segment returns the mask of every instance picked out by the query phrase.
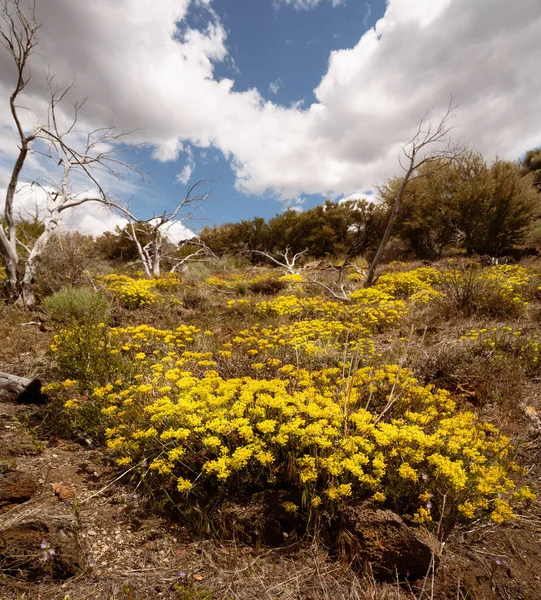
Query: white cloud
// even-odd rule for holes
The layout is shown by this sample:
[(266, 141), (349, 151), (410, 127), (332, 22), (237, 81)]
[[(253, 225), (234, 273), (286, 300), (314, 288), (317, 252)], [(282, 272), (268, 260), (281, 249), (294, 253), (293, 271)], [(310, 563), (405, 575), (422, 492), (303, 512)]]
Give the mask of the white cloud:
[(363, 201), (364, 202), (372, 203), (377, 201), (377, 196), (374, 195), (372, 190), (366, 190), (354, 192), (344, 197), (339, 199), (338, 202), (340, 204), (351, 202)]
[(168, 226), (164, 227), (164, 232), (171, 241), (175, 243), (178, 243), (187, 239), (189, 239), (195, 236), (195, 234), (192, 230), (187, 227), (180, 221), (172, 221)]
[[(296, 199), (302, 194), (319, 193), (337, 197), (381, 183), (382, 179), (398, 171), (397, 156), (402, 143), (410, 137), (424, 110), (433, 106), (437, 118), (453, 93), (460, 105), (455, 118), (455, 133), (488, 155), (512, 158), (541, 141), (538, 100), (541, 95), (541, 80), (538, 76), (541, 22), (538, 0), (388, 0), (386, 15), (351, 48), (333, 51), (311, 105), (282, 106), (265, 100), (257, 90), (234, 91), (232, 79), (215, 79), (214, 62), (229, 60), (225, 30), (211, 10), (208, 14), (208, 26), (199, 31), (189, 29), (179, 38), (175, 25), (184, 19), (191, 0), (96, 0), (89, 2), (50, 0), (37, 4), (42, 22), (39, 51), (43, 59), (35, 57), (34, 74), (46, 63), (64, 80), (76, 74), (78, 97), (89, 97), (85, 119), (94, 126), (113, 120), (123, 131), (142, 127), (135, 140), (153, 145), (158, 160), (175, 160), (187, 145), (204, 149), (213, 146), (231, 161), (238, 188), (256, 195), (271, 190), (283, 199)], [(44, 89), (38, 76), (26, 100), (34, 107), (43, 107)], [(0, 90), (0, 126), (10, 124), (4, 85)], [(13, 80), (4, 58), (0, 57), (0, 85)], [(3, 166), (11, 148), (7, 136), (2, 136), (0, 151)], [(300, 8), (311, 8), (317, 0), (283, 0)]]
[(195, 161), (193, 151), (188, 147), (185, 151), (187, 154), (187, 159), (185, 164), (181, 172), (177, 175), (176, 179), (178, 183), (184, 184), (184, 185), (188, 183), (192, 175), (195, 168)]
[[(64, 211), (61, 218), (60, 229), (66, 231), (76, 230), (86, 234), (98, 236), (107, 231), (114, 231), (116, 226), (122, 227), (127, 223), (126, 219), (119, 216), (103, 205), (93, 202), (89, 202), (75, 208)], [(19, 218), (31, 219), (35, 217), (41, 220), (47, 216), (47, 191), (53, 191), (53, 189), (46, 186), (42, 188), (23, 184), (18, 187), (14, 201), (14, 214)], [(6, 191), (4, 187), (0, 187), (0, 195), (4, 196)]]
[(269, 86), (269, 92), (274, 95), (278, 94), (283, 84), (282, 80), (278, 77), (275, 81), (270, 83)]
[[(276, 0), (276, 5), (289, 5), (293, 6), (296, 10), (310, 10), (316, 7), (322, 0)], [(335, 7), (344, 4), (345, 0), (331, 0), (333, 6)]]
[(372, 10), (371, 5), (367, 2), (365, 2), (366, 10), (365, 14), (363, 18), (363, 25), (368, 26), (369, 20), (372, 14)]

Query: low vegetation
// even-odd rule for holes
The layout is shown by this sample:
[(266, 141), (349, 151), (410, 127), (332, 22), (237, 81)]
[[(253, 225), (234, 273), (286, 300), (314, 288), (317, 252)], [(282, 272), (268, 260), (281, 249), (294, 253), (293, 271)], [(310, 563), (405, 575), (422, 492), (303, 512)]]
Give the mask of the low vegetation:
[[(153, 496), (203, 531), (212, 527), (211, 513), (223, 502), (245, 498), (262, 491), (280, 491), (282, 517), (293, 516), (298, 535), (336, 521), (345, 506), (366, 502), (391, 509), (418, 523), (450, 530), (455, 523), (486, 517), (498, 524), (513, 519), (515, 510), (535, 497), (517, 464), (512, 442), (495, 424), (429, 381), (422, 381), (407, 347), (419, 342), (419, 336), (401, 334), (422, 313), (437, 322), (442, 317), (523, 319), (538, 298), (541, 274), (538, 267), (509, 266), (482, 267), (474, 263), (452, 263), (413, 269), (397, 264), (382, 275), (373, 288), (353, 290), (347, 303), (307, 293), (301, 282), (286, 283), (288, 289), (268, 299), (248, 291), (255, 281), (280, 281), (280, 273), (248, 271), (212, 276), (195, 285), (201, 295), (236, 289), (237, 299), (226, 294), (213, 301), (212, 316), (200, 314), (194, 321), (166, 329), (157, 323), (123, 326), (74, 322), (55, 335), (50, 351), (61, 379), (45, 388), (52, 398), (50, 409), (71, 433), (101, 439), (116, 454), (118, 466), (137, 471)], [(499, 355), (513, 356), (527, 377), (538, 372), (539, 338), (508, 325), (475, 329), (465, 324), (455, 343), (465, 355), (495, 362)], [(97, 278), (104, 289), (120, 299), (124, 308), (143, 320), (145, 305), (179, 303), (189, 283), (178, 276), (153, 280), (113, 275)]]

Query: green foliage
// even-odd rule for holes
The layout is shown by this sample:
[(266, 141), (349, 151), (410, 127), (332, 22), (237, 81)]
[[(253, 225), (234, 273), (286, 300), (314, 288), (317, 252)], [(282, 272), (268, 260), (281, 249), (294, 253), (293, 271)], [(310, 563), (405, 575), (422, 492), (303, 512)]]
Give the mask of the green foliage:
[[(539, 210), (539, 199), (531, 185), (530, 177), (524, 177), (519, 164), (498, 160), (489, 165), (479, 153), (469, 152), (453, 163), (431, 164), (421, 168), (418, 178), (410, 182), (406, 190), (397, 228), (398, 234), (409, 243), (416, 255), (421, 258), (438, 258), (452, 246), (464, 248), (468, 254), (486, 254), (492, 256), (502, 256), (524, 240), (529, 225)], [(401, 183), (401, 178), (395, 178), (386, 182), (379, 190), (385, 204), (391, 204)]]
[[(127, 226), (122, 229), (117, 226), (114, 232), (106, 232), (99, 237), (96, 241), (96, 248), (99, 254), (108, 260), (117, 261), (133, 261), (138, 259), (137, 249), (135, 245), (128, 235), (129, 231)], [(149, 236), (142, 233), (140, 241), (144, 245), (150, 240)], [(138, 231), (143, 228), (143, 224), (137, 224)]]
[[(230, 223), (212, 228), (204, 228), (199, 236), (218, 255), (234, 255), (247, 249), (270, 252), (283, 252), (288, 248), (293, 254), (307, 250), (309, 255), (318, 258), (341, 255), (352, 257), (369, 252), (375, 248), (385, 225), (385, 207), (362, 200), (339, 203), (328, 201), (325, 204), (300, 213), (290, 209), (278, 215), (266, 222), (260, 218), (238, 223)], [(259, 261), (261, 257), (253, 257), (253, 261)]]
[(527, 151), (521, 164), (524, 172), (533, 176), (533, 185), (538, 192), (541, 192), (541, 147), (540, 147)]
[(107, 297), (100, 293), (95, 292), (92, 288), (86, 287), (75, 287), (69, 284), (44, 300), (44, 306), (48, 313), (56, 320), (62, 322), (74, 321), (95, 324), (101, 321), (108, 321), (110, 315), (111, 307), (110, 303)]

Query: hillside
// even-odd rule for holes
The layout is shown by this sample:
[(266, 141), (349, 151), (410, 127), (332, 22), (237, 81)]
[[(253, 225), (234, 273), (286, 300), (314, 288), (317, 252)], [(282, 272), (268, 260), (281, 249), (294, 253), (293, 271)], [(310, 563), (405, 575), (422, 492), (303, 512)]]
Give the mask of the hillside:
[(541, 598), (541, 573), (539, 492), (541, 266), (537, 261), (487, 267), (472, 259), (455, 259), (432, 264), (394, 263), (386, 266), (373, 287), (364, 290), (358, 269), (345, 265), (310, 276), (254, 267), (237, 267), (230, 261), (188, 265), (182, 273), (147, 279), (130, 271), (88, 270), (89, 287), (67, 287), (42, 299), (43, 309), (32, 312), (8, 306), (0, 308), (0, 371), (43, 381), (43, 396), (26, 398), (3, 392), (1, 400), (0, 597), (56, 599), (111, 598), (247, 599), (252, 598), (466, 599)]

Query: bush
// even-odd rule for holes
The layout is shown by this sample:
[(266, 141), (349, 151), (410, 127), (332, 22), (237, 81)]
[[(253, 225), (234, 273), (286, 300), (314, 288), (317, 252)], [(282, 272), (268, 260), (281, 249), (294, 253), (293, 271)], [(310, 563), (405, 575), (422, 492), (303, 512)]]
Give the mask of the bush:
[(110, 303), (107, 297), (100, 293), (96, 292), (91, 288), (87, 287), (75, 287), (70, 285), (64, 287), (59, 291), (44, 299), (44, 306), (48, 313), (56, 320), (62, 322), (77, 321), (82, 322), (97, 323), (101, 321), (108, 322), (110, 317), (111, 307)]
[(67, 285), (78, 287), (88, 285), (89, 281), (86, 271), (90, 268), (96, 266), (96, 252), (93, 237), (75, 232), (56, 234), (48, 243), (39, 261), (36, 277), (36, 293), (41, 297), (49, 296)]
[(268, 295), (274, 295), (287, 288), (287, 282), (271, 277), (261, 277), (253, 280), (248, 283), (248, 288), (253, 294)]
[(520, 315), (528, 305), (531, 298), (535, 296), (535, 289), (539, 276), (537, 269), (508, 265), (504, 265), (485, 268), (473, 261), (463, 261), (443, 272), (438, 288), (441, 293), (435, 302), (446, 316), (459, 315), (483, 315), (495, 317), (507, 316), (511, 317)]
[[(482, 424), (472, 412), (460, 412), (447, 392), (420, 385), (408, 370), (396, 365), (360, 368), (347, 375), (341, 367), (311, 371), (285, 364), (268, 378), (257, 375), (226, 379), (217, 371), (229, 369), (228, 357), (221, 361), (211, 352), (194, 352), (182, 349), (197, 342), (198, 330), (183, 326), (172, 332), (143, 327), (103, 330), (90, 361), (83, 352), (82, 366), (80, 348), (87, 347), (89, 332), (79, 328), (55, 337), (54, 350), (60, 365), (87, 378), (76, 399), (59, 384), (67, 411), (73, 411), (74, 421), (98, 406), (107, 422), (107, 441), (122, 466), (148, 460), (150, 471), (147, 481), (154, 490), (164, 489), (170, 498), (177, 498), (178, 505), (216, 506), (217, 502), (261, 490), (286, 490), (292, 500), (284, 501), (284, 509), (298, 516), (300, 522), (313, 522), (311, 516), (322, 513), (335, 514), (346, 504), (367, 499), (414, 517), (418, 522), (469, 520), (487, 513), (497, 523), (513, 518), (509, 499), (528, 499), (530, 492), (517, 490), (510, 474), (517, 468), (511, 461), (509, 440), (492, 425)], [(191, 502), (180, 499), (187, 493)]]

